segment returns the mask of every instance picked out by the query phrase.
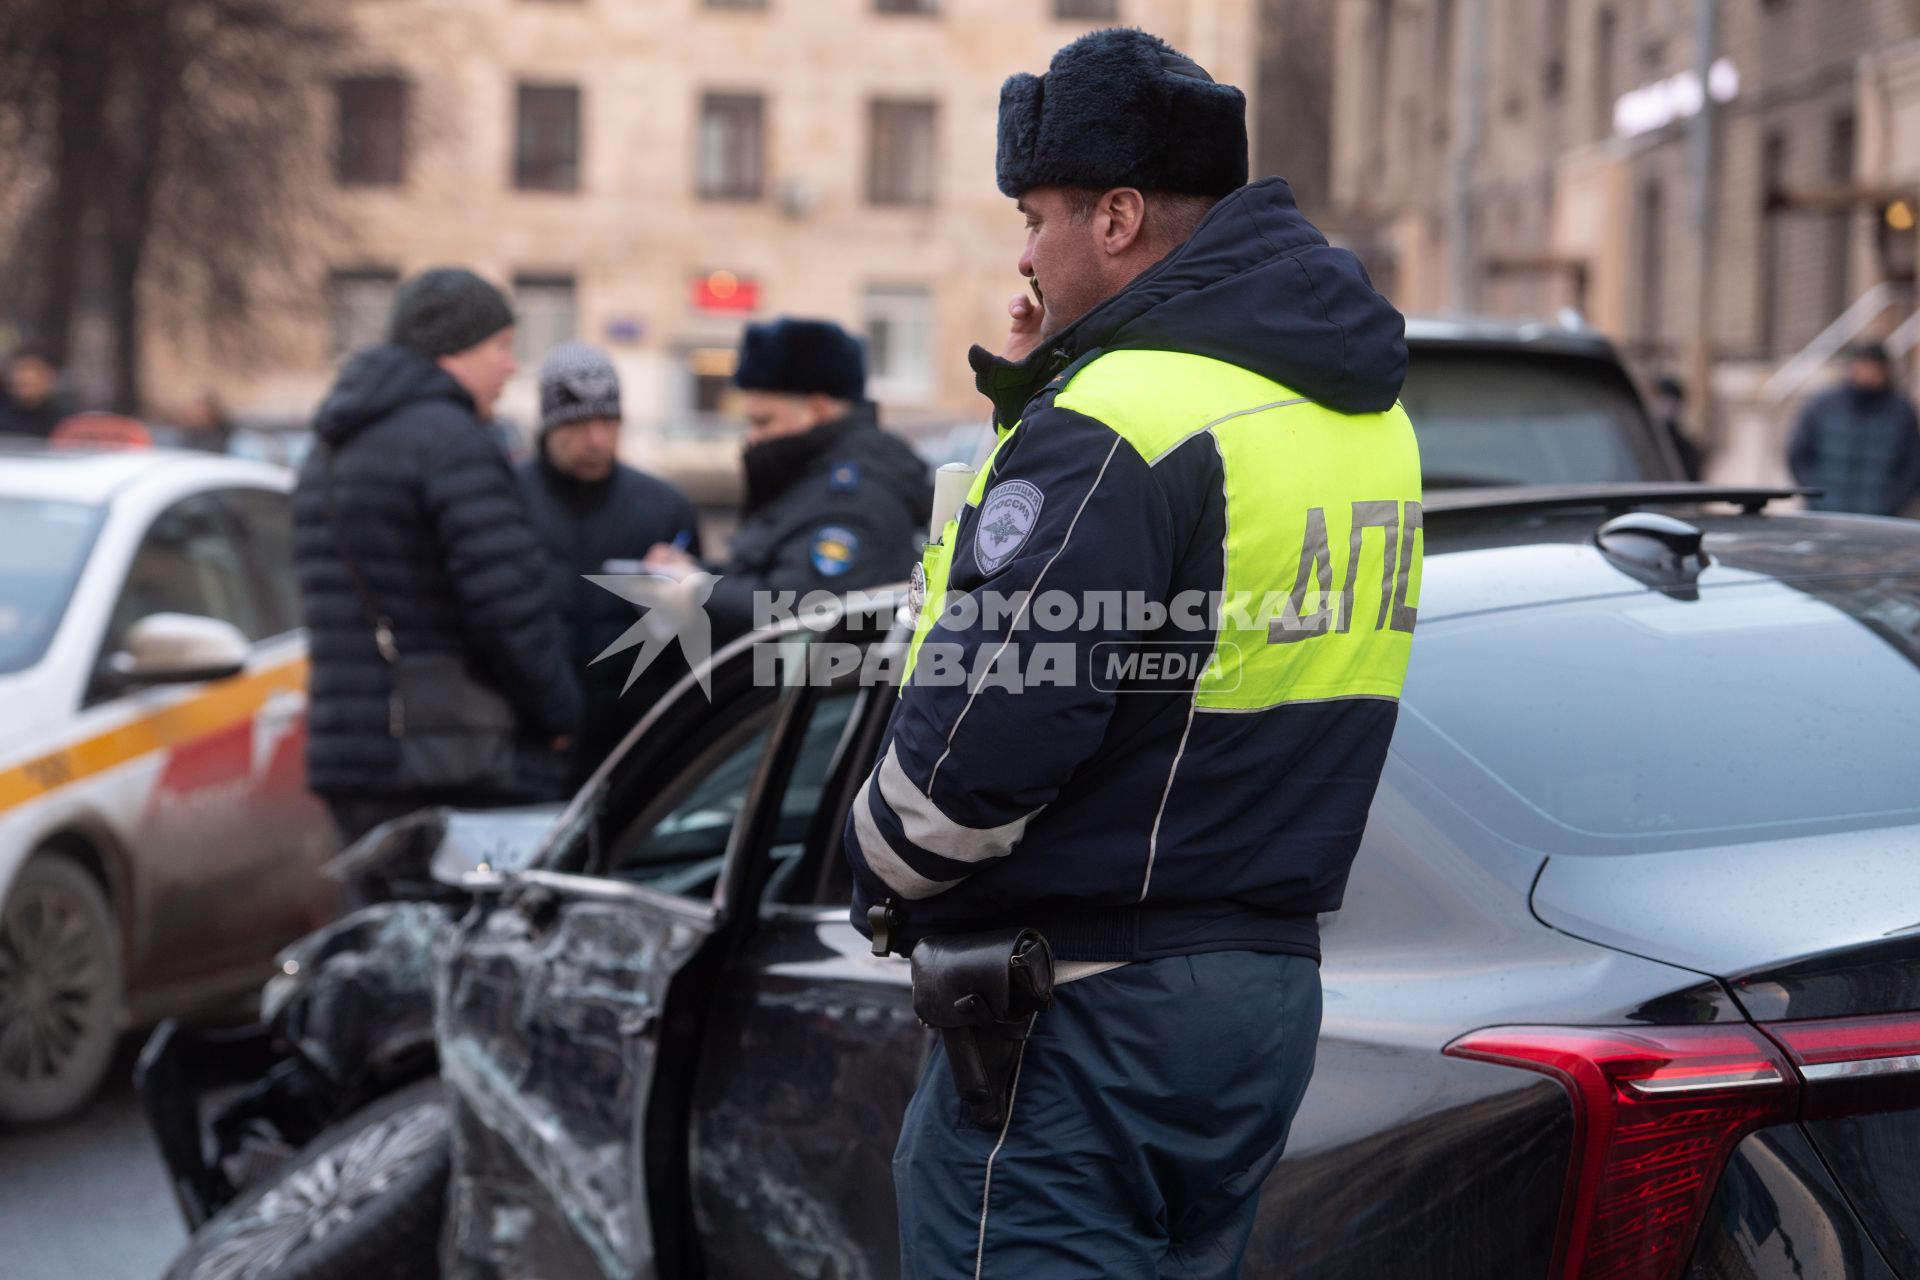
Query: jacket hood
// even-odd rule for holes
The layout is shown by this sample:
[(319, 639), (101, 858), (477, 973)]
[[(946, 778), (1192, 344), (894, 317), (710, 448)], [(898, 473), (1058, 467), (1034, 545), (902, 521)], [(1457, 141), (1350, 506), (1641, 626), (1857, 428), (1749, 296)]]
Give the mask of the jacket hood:
[(1178, 351), (1220, 359), (1269, 378), (1343, 414), (1384, 412), (1397, 402), (1407, 367), (1404, 318), (1374, 287), (1356, 256), (1333, 246), (1301, 213), (1285, 180), (1271, 177), (1240, 188), (1213, 207), (1189, 240), (1021, 364), (1010, 364), (977, 347), (971, 357), (981, 390), (995, 401), (1002, 421), (1012, 423), (1026, 400), (1066, 367), (1096, 352), (1134, 349)]
[(473, 415), (475, 408), (472, 398), (456, 380), (432, 360), (411, 350), (388, 343), (362, 349), (349, 358), (315, 416), (314, 431), (319, 438), (335, 446), (399, 409), (422, 401), (447, 400)]

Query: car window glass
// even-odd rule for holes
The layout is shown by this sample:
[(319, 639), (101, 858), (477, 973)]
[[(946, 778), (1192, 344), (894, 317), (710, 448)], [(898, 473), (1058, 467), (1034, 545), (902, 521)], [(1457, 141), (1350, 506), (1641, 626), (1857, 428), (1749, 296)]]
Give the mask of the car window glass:
[(769, 706), (730, 728), (719, 740), (698, 755), (662, 793), (663, 801), (644, 812), (614, 840), (605, 873), (615, 879), (646, 884), (666, 892), (706, 897), (718, 877), (733, 827), (743, 811), (753, 779), (771, 733), (775, 708)]
[(1920, 823), (1920, 793), (1912, 771), (1920, 753), (1920, 577), (1874, 576), (1733, 585), (1703, 590), (1694, 601), (1655, 593), (1499, 613), (1423, 626), (1408, 680), (1395, 751), (1441, 790), (1504, 836), (1554, 854), (1631, 852)]
[(773, 867), (764, 896), (766, 901), (789, 901), (796, 895), (807, 896), (812, 886), (801, 886), (794, 876), (802, 864), (836, 759), (859, 701), (859, 689), (851, 686), (822, 692), (812, 705), (796, 760), (783, 789), (777, 828), (771, 840), (769, 854)]
[(251, 640), (267, 635), (253, 598), (246, 561), (220, 508), (210, 496), (197, 495), (175, 504), (157, 517), (137, 551), (113, 612), (107, 638), (108, 652), (118, 649), (131, 625), (155, 613), (170, 612), (218, 619), (233, 624)]
[(0, 675), (22, 671), (41, 660), (66, 612), (67, 603), (86, 563), (102, 521), (103, 509), (80, 503), (22, 498), (0, 498)]
[(234, 489), (219, 495), (238, 523), (246, 551), (262, 636), (280, 635), (302, 626), (297, 586), (294, 573), (292, 518), (290, 496), (279, 492), (255, 489)]
[(1592, 360), (1531, 354), (1414, 350), (1401, 400), (1416, 430), (1425, 486), (1432, 489), (1493, 485), (1604, 482), (1657, 478), (1657, 448), (1651, 444), (1651, 422), (1626, 379)]

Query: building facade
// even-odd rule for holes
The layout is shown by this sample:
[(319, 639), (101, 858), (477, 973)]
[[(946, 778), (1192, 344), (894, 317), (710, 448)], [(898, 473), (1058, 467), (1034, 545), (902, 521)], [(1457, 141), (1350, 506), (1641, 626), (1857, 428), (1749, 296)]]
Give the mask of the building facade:
[(514, 290), (527, 371), (508, 392), (504, 416), (524, 424), (534, 417), (531, 367), (554, 342), (573, 335), (611, 350), (624, 375), (630, 427), (665, 438), (713, 427), (743, 323), (781, 313), (830, 317), (867, 336), (874, 395), (899, 418), (977, 419), (966, 347), (1002, 338), (1024, 232), (1018, 215), (993, 184), (998, 87), (1010, 72), (1043, 70), (1054, 50), (1087, 29), (1118, 24), (1144, 26), (1183, 48), (1221, 79), (1254, 87), (1256, 0), (353, 0), (358, 52), (334, 82), (328, 107), (332, 228), (300, 250), (310, 306), (288, 308), (277, 364), (247, 372), (219, 368), (218, 353), (160, 349), (151, 358), (178, 383), (207, 370), (233, 403), (291, 417), (309, 412), (341, 354), (378, 336), (397, 281), (431, 264), (466, 263)]
[[(1570, 306), (1621, 340), (1654, 372), (1709, 368), (1724, 404), (1740, 403), (1880, 283), (1911, 281), (1915, 192), (1920, 192), (1920, 4), (1896, 0), (1346, 0), (1337, 13), (1333, 188), (1344, 224), (1386, 288), (1408, 309), (1546, 316)], [(1871, 298), (1844, 328), (1861, 336), (1886, 336), (1914, 312), (1911, 298), (1894, 289), (1875, 315)], [(1718, 15), (1703, 83), (1701, 14)], [(1709, 112), (1711, 145), (1700, 151), (1693, 122)], [(1771, 384), (1769, 397), (1798, 389)]]

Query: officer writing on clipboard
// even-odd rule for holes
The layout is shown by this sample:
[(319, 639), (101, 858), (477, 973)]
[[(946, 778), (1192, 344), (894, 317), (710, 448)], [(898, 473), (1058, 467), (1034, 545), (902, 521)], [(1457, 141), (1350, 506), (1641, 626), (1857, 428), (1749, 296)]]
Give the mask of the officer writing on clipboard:
[[(858, 925), (913, 956), (916, 1012), (944, 1032), (906, 1115), (894, 1165), (906, 1276), (1233, 1276), (1250, 1238), (1260, 1185), (1277, 1161), (1311, 1072), (1320, 1014), (1317, 914), (1337, 908), (1393, 730), (1417, 610), (1421, 520), (1418, 452), (1398, 395), (1406, 364), (1403, 322), (1350, 254), (1327, 246), (1278, 178), (1248, 184), (1244, 97), (1150, 34), (1108, 29), (1061, 49), (1044, 78), (1017, 74), (1001, 90), (997, 178), (1027, 220), (1020, 268), (1035, 296), (1015, 299), (1004, 353), (972, 352), (979, 387), (993, 402), (999, 445), (922, 567), (926, 594), (899, 706), (846, 829)], [(1029, 679), (1041, 649), (1071, 645), (1072, 678)], [(1052, 944), (1052, 1006), (1047, 1007), (1032, 933)]]

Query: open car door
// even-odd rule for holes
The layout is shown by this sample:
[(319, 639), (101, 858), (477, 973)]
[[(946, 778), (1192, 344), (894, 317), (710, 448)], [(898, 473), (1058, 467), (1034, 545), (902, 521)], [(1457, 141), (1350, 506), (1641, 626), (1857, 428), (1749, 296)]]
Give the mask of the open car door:
[[(757, 662), (751, 638), (726, 649), (712, 663), (713, 700), (685, 681), (634, 733), (563, 817), (537, 863), (482, 900), (438, 964), (438, 1041), (455, 1138), (447, 1260), (454, 1274), (638, 1277), (677, 1275), (697, 1248), (688, 1231), (684, 1072), (659, 1073), (660, 1063), (694, 1060), (737, 903), (751, 900), (768, 871), (767, 849), (779, 834), (781, 794), (799, 748), (792, 723), (813, 701), (809, 690), (770, 682), (765, 636)], [(815, 641), (803, 632), (778, 642), (792, 653)]]

